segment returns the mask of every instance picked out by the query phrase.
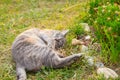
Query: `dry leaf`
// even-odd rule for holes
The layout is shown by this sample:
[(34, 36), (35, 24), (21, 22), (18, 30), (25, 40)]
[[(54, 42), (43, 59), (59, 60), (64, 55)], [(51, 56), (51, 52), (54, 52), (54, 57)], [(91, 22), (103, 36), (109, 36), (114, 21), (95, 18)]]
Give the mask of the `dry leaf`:
[(72, 39), (72, 45), (80, 45), (85, 44), (85, 43), (81, 41), (76, 39)]

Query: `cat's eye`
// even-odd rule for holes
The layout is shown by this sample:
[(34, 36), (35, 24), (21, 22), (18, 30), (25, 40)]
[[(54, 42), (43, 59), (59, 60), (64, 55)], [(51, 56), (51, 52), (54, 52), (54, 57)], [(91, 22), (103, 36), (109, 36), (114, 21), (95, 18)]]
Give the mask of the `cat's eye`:
[(62, 39), (54, 39), (58, 42)]

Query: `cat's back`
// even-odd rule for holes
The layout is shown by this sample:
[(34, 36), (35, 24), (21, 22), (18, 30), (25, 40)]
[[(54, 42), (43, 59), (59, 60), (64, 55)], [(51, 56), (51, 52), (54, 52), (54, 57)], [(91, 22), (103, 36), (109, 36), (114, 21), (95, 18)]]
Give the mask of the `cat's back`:
[(36, 28), (31, 28), (33, 29), (29, 29), (21, 33), (17, 36), (15, 40), (22, 39), (24, 38), (22, 37), (27, 38), (36, 38), (38, 33), (40, 30)]
[(21, 54), (23, 52), (20, 52), (26, 49), (24, 48), (30, 49), (30, 47), (32, 51), (32, 48), (37, 47), (47, 47), (47, 45), (41, 37), (43, 37), (47, 39), (48, 37), (51, 38), (52, 38), (53, 33), (54, 35), (54, 30), (44, 29), (46, 30), (41, 30), (37, 28), (31, 28), (33, 29), (29, 29), (23, 32), (16, 37), (12, 45), (12, 54), (15, 55), (13, 54), (18, 54), (18, 50)]
[(12, 52), (13, 56), (15, 53), (16, 55), (18, 50), (19, 52), (24, 50), (26, 47), (30, 48), (30, 46), (33, 46), (37, 45), (35, 46), (42, 44), (41, 46), (45, 43), (42, 43), (42, 40), (37, 36), (39, 31), (39, 29), (35, 28), (31, 29), (30, 29), (23, 32), (17, 36), (12, 45)]
[(31, 41), (30, 39), (38, 39), (38, 36), (37, 35), (39, 31), (39, 29), (35, 28), (31, 28), (33, 29), (29, 29), (19, 34), (15, 39), (13, 43), (14, 46), (14, 43), (21, 41), (26, 41), (24, 40), (29, 41), (26, 39), (29, 39)]

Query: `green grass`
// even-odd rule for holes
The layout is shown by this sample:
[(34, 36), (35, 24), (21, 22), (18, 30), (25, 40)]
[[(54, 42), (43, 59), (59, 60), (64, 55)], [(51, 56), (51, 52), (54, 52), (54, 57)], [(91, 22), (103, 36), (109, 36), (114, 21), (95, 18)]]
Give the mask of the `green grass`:
[[(44, 0), (45, 1), (41, 0), (1, 0), (0, 3), (0, 56), (0, 80), (15, 80), (16, 78), (15, 69), (15, 65), (13, 61), (12, 62), (11, 49), (10, 51), (12, 43), (17, 35), (27, 29), (35, 27), (42, 28), (58, 29), (60, 30), (65, 29), (74, 23), (74, 21), (75, 17), (79, 15), (79, 14), (81, 10), (83, 14), (83, 10), (79, 8), (81, 6), (85, 3), (83, 2), (82, 2), (83, 4), (80, 3), (80, 1), (64, 1)], [(58, 70), (46, 69), (36, 73), (29, 73), (28, 71), (28, 79), (31, 80), (35, 80), (33, 79), (40, 80), (46, 80), (55, 79), (53, 80), (62, 79), (67, 79), (72, 78), (77, 70), (65, 68)], [(77, 7), (75, 6), (76, 7), (73, 6), (77, 4)], [(69, 55), (69, 53), (66, 54)], [(78, 71), (81, 72), (81, 70)], [(73, 68), (75, 68), (74, 66)], [(71, 7), (72, 6), (74, 7)]]
[[(67, 29), (71, 26), (72, 26), (76, 25), (74, 23), (78, 17), (78, 15), (80, 19), (86, 15), (86, 9), (85, 11), (86, 5), (84, 4), (88, 3), (86, 1), (72, 0), (65, 0), (67, 1), (61, 0), (0, 0), (0, 80), (16, 80), (15, 65), (16, 64), (12, 61), (11, 50), (11, 46), (16, 36), (25, 30), (36, 27), (42, 29), (47, 28), (52, 29), (56, 29), (60, 30)], [(96, 75), (96, 70), (92, 67), (87, 66), (82, 60), (78, 60), (78, 61), (69, 67), (66, 67), (62, 69), (50, 69), (44, 68), (40, 71), (36, 73), (32, 72), (27, 72), (28, 80), (86, 80), (91, 79), (89, 80), (97, 79), (102, 80), (102, 78), (98, 79), (100, 78)], [(79, 52), (78, 49), (79, 51), (78, 47), (74, 47), (70, 45), (71, 39), (75, 37), (75, 35), (71, 33), (69, 33), (67, 37), (67, 42), (68, 42), (64, 48), (64, 51), (65, 55), (70, 55), (72, 51), (73, 52)]]

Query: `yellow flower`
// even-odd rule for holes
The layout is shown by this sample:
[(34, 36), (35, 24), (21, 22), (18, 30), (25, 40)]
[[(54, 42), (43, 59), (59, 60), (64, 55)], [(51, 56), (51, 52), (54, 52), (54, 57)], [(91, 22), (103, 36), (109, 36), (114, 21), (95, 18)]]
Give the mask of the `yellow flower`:
[(95, 23), (97, 23), (96, 19), (94, 22)]
[(105, 9), (103, 9), (102, 12), (103, 14), (105, 11)]
[(120, 19), (118, 18), (117, 19), (118, 22)]
[(101, 7), (105, 8), (108, 7), (104, 5)]
[(112, 29), (112, 27), (109, 27), (108, 30), (109, 33)]
[(111, 10), (108, 10), (108, 12), (111, 12)]
[(119, 4), (115, 3), (114, 2), (114, 6), (117, 6)]
[(106, 3), (109, 4), (109, 2)]
[(98, 11), (98, 8), (94, 8), (95, 11)]
[(107, 20), (111, 20), (110, 16), (109, 18), (108, 16)]
[(119, 14), (119, 11), (115, 11), (115, 14)]

